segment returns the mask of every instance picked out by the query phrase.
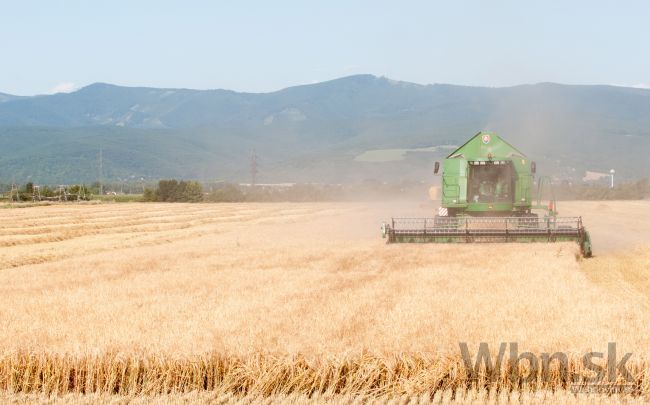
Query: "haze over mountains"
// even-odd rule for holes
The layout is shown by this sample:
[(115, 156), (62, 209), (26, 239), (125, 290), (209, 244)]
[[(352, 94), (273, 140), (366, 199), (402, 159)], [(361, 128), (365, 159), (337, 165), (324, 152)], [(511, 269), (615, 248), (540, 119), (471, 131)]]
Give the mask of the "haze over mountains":
[(105, 178), (157, 179), (170, 177), (209, 180), (248, 181), (251, 149), (259, 156), (260, 182), (351, 182), (372, 179), (384, 181), (431, 180), (432, 162), (448, 154), (450, 145), (462, 143), (481, 129), (497, 132), (537, 162), (540, 172), (564, 179), (580, 179), (585, 171), (607, 171), (614, 167), (622, 178), (650, 177), (650, 90), (609, 86), (578, 86), (547, 83), (501, 88), (471, 87), (439, 84), (421, 85), (367, 75), (358, 75), (316, 84), (292, 87), (275, 92), (259, 94), (219, 90), (133, 88), (97, 83), (72, 93), (29, 97), (17, 97), (0, 93), (0, 181), (51, 183), (91, 182), (98, 178), (97, 157), (101, 146), (103, 153)]

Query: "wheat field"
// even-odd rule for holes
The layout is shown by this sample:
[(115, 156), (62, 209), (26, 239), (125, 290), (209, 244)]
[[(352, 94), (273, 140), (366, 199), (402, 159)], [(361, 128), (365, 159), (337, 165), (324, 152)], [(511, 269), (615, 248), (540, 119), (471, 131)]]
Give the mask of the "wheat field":
[[(401, 403), (425, 401), (499, 402), (644, 400), (650, 398), (650, 260), (648, 232), (643, 226), (650, 222), (650, 202), (573, 202), (560, 204), (561, 215), (582, 215), (593, 239), (595, 258), (582, 260), (575, 244), (386, 245), (379, 235), (380, 222), (393, 216), (431, 215), (435, 206), (428, 203), (176, 204), (68, 204), (0, 209), (0, 386), (3, 401), (108, 402), (134, 399), (215, 402), (280, 400), (284, 402), (393, 400)], [(629, 363), (637, 384), (633, 397), (574, 396), (567, 389), (567, 381), (534, 381), (526, 386), (511, 384), (505, 368), (493, 383), (469, 381), (459, 356), (459, 341), (477, 349), (479, 343), (517, 342), (522, 349), (536, 353), (561, 351), (569, 353), (572, 370), (580, 371), (579, 356), (588, 351), (606, 351), (608, 342), (616, 342), (621, 351), (634, 353)]]

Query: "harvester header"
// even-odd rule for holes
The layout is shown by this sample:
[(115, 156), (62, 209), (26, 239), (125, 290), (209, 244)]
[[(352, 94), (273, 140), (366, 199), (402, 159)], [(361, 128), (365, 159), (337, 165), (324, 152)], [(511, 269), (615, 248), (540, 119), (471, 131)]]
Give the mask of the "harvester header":
[[(585, 258), (591, 256), (591, 241), (580, 217), (568, 218), (557, 218), (557, 205), (553, 195), (548, 204), (540, 203), (545, 186), (552, 187), (550, 178), (540, 177), (537, 181), (537, 200), (533, 201), (532, 191), (535, 185), (536, 164), (498, 135), (490, 132), (480, 132), (447, 156), (442, 165), (441, 204), (434, 218), (393, 218), (390, 223), (382, 224), (382, 235), (388, 238), (388, 243), (405, 242), (419, 243), (424, 242), (442, 243), (455, 242), (538, 242), (577, 241)], [(433, 174), (438, 174), (441, 165), (436, 161)], [(532, 210), (543, 210), (542, 218)]]

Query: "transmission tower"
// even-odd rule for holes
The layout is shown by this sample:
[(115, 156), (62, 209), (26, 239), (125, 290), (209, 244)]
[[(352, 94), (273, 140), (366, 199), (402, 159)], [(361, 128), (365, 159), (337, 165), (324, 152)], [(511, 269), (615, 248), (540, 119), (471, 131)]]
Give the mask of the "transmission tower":
[(86, 200), (86, 199), (88, 195), (88, 191), (87, 187), (83, 184), (80, 184), (79, 186), (78, 184), (77, 201), (81, 201)]
[(254, 149), (251, 153), (250, 162), (251, 185), (253, 188), (256, 184), (257, 177), (258, 171), (258, 157)]
[(58, 193), (59, 191), (58, 200), (61, 201), (67, 201), (68, 199), (68, 186), (66, 185), (59, 185), (59, 188)]
[(13, 202), (14, 200), (14, 194), (15, 196), (15, 201), (18, 202), (19, 202), (20, 198), (19, 197), (19, 192), (15, 184), (16, 183), (12, 183), (9, 200)]
[(42, 197), (41, 198), (40, 187), (41, 186), (35, 185), (33, 187), (32, 197), (32, 201), (36, 202), (37, 201), (41, 201)]
[(103, 196), (103, 148), (100, 147), (99, 154), (99, 194)]

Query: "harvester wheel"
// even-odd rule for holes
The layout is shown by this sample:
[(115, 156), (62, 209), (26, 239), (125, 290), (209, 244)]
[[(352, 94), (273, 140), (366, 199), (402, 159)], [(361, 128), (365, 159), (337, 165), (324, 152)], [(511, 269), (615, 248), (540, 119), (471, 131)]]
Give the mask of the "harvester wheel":
[(589, 233), (585, 230), (584, 233), (583, 239), (581, 245), (581, 252), (583, 256), (583, 257), (587, 258), (592, 257), (592, 247)]

